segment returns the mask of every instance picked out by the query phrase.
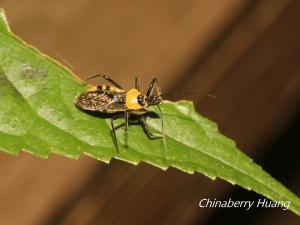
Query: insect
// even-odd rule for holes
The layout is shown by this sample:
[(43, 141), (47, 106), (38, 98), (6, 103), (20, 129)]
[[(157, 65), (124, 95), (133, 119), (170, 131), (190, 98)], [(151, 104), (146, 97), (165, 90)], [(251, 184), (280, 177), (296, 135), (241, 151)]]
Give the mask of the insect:
[[(103, 74), (99, 74), (88, 78), (87, 80), (98, 77), (102, 77), (115, 86), (106, 85), (92, 86), (88, 91), (81, 94), (76, 98), (75, 103), (78, 107), (84, 110), (89, 111), (95, 111), (109, 114), (110, 113), (114, 115), (111, 118), (112, 135), (116, 150), (119, 152), (118, 147), (115, 130), (114, 121), (115, 120), (123, 116), (125, 120), (125, 125), (124, 129), (127, 133), (129, 120), (130, 115), (136, 115), (136, 117), (140, 122), (144, 129), (147, 135), (151, 139), (162, 138), (164, 135), (157, 135), (152, 133), (149, 128), (146, 122), (145, 115), (148, 111), (148, 105), (157, 105), (158, 107), (162, 100), (159, 85), (157, 78), (153, 78), (145, 95), (140, 92), (139, 78), (135, 77), (135, 87), (127, 91), (124, 90), (118, 83), (113, 80), (108, 76)], [(153, 95), (154, 88), (156, 89), (157, 95)]]

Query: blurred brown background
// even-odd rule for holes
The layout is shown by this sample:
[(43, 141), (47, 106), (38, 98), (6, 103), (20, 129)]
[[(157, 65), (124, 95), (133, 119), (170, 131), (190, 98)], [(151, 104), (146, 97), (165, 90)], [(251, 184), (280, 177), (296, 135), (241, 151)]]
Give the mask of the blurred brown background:
[[(300, 1), (296, 0), (222, 0), (174, 0), (154, 1), (54, 0), (50, 1), (32, 0), (23, 1), (11, 0), (0, 0), (0, 6), (5, 9), (12, 29), (17, 35), (67, 66), (82, 78), (101, 72), (108, 74), (127, 88), (132, 87), (134, 75), (138, 75), (145, 89), (154, 75), (159, 78), (163, 91), (192, 91), (197, 94), (190, 96), (178, 96), (172, 99), (185, 98), (192, 99), (200, 113), (217, 122), (221, 132), (237, 141), (237, 146), (300, 197), (299, 142), (300, 126)], [(105, 224), (154, 224), (203, 225), (233, 223), (241, 221), (245, 224), (300, 224), (300, 219), (291, 212), (278, 209), (252, 209), (248, 211), (241, 209), (204, 209), (198, 207), (198, 202), (203, 198), (246, 200), (257, 200), (260, 196), (218, 179), (214, 182), (200, 174), (189, 175), (172, 168), (164, 171), (143, 163), (136, 167), (113, 159), (110, 166), (85, 156), (76, 161), (53, 155), (47, 160), (38, 159), (26, 153), (14, 157), (0, 152), (0, 224), (45, 225), (60, 224), (88, 225)], [(200, 95), (207, 93), (217, 96), (213, 99)]]

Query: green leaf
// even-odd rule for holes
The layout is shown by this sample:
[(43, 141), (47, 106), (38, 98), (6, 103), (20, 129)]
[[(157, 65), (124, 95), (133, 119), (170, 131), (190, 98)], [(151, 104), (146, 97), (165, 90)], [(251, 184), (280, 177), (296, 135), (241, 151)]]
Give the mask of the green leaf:
[[(112, 157), (135, 164), (144, 161), (163, 169), (172, 166), (189, 173), (200, 172), (213, 179), (219, 177), (233, 184), (237, 184), (246, 189), (255, 191), (275, 201), (291, 201), (290, 209), (300, 216), (300, 201), (298, 197), (265, 172), (249, 158), (235, 147), (235, 143), (218, 132), (216, 124), (203, 117), (196, 112), (192, 103), (187, 101), (170, 102), (165, 100), (161, 105), (163, 114), (165, 139), (149, 140), (140, 125), (133, 125), (129, 127), (129, 131), (126, 136), (121, 128), (117, 130), (117, 136), (120, 147), (120, 155), (116, 152), (112, 138), (109, 119), (102, 118), (88, 114), (75, 107), (74, 98), (88, 88), (66, 68), (27, 44), (10, 32), (6, 20), (3, 9), (0, 14), (0, 149), (8, 153), (17, 155), (20, 149), (43, 158), (47, 158), (50, 152), (76, 159), (83, 153), (105, 162), (109, 162)], [(146, 119), (151, 129), (161, 132), (161, 118), (151, 118)], [(159, 112), (154, 106), (151, 111)], [(119, 124), (123, 123), (123, 119), (118, 119)]]

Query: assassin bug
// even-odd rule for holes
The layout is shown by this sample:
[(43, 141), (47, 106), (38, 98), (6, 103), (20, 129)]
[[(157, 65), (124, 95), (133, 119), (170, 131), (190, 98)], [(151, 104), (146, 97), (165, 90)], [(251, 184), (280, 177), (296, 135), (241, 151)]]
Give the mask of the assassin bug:
[[(148, 111), (148, 105), (157, 105), (161, 113), (159, 105), (162, 99), (158, 81), (157, 78), (153, 78), (145, 95), (140, 92), (139, 78), (135, 77), (135, 88), (125, 91), (118, 83), (113, 80), (108, 76), (103, 74), (99, 74), (88, 78), (87, 80), (98, 77), (102, 77), (115, 86), (102, 85), (96, 86), (92, 86), (88, 91), (81, 94), (76, 98), (75, 104), (80, 108), (87, 111), (95, 111), (105, 113), (111, 113), (116, 114), (111, 117), (111, 123), (113, 140), (118, 153), (118, 145), (116, 137), (114, 122), (117, 118), (124, 117), (125, 119), (125, 133), (128, 129), (129, 117), (131, 115), (137, 115), (137, 117), (144, 129), (147, 135), (151, 139), (162, 138), (163, 136), (153, 134), (150, 130), (146, 122), (145, 115)], [(155, 96), (153, 95), (153, 91), (156, 87), (157, 95)]]

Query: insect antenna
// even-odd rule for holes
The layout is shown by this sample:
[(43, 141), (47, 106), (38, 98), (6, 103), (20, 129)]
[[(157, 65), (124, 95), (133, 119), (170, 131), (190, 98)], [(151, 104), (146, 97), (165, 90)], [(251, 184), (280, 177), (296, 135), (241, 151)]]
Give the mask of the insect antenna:
[[(159, 97), (163, 96), (174, 95), (194, 95), (197, 93), (193, 92), (172, 92), (170, 93), (166, 93), (159, 95)], [(199, 94), (201, 95), (213, 98), (217, 98), (213, 95), (209, 94)]]

